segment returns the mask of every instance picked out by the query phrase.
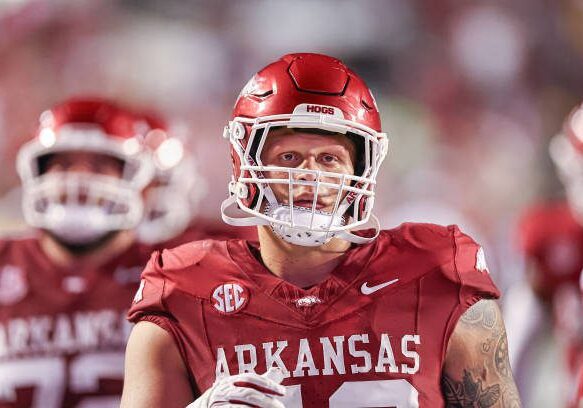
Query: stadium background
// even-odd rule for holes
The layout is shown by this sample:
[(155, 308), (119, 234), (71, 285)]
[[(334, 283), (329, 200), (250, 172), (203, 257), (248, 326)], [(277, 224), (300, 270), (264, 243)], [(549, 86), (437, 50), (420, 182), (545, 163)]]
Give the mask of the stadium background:
[[(456, 1), (396, 0), (347, 1), (343, 0), (248, 1), (125, 0), (0, 0), (0, 233), (18, 232), (23, 226), (19, 205), (19, 181), (13, 165), (18, 147), (33, 134), (41, 111), (72, 95), (95, 95), (112, 97), (137, 108), (157, 109), (189, 135), (188, 144), (209, 187), (197, 210), (204, 217), (217, 220), (230, 172), (227, 143), (220, 136), (238, 91), (258, 68), (287, 52), (324, 52), (340, 58), (365, 78), (375, 94), (390, 141), (390, 154), (381, 172), (375, 211), (386, 228), (406, 220), (457, 223), (483, 243), (493, 275), (504, 293), (523, 279), (523, 263), (516, 251), (515, 229), (518, 215), (530, 203), (562, 194), (547, 153), (548, 140), (559, 131), (564, 115), (581, 100), (583, 85), (583, 0)], [(538, 406), (552, 406), (560, 396), (561, 377), (553, 374), (558, 359), (550, 341), (542, 341), (540, 382), (547, 388), (527, 397)], [(508, 327), (510, 340), (519, 337), (520, 328)], [(524, 307), (519, 300), (509, 307)]]

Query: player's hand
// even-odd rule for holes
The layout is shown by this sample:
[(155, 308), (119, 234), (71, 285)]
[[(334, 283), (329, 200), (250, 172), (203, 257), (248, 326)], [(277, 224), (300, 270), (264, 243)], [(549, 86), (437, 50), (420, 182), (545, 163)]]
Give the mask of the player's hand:
[(265, 374), (261, 375), (251, 373), (247, 373), (220, 378), (202, 395), (195, 401), (185, 408), (244, 407), (273, 408), (285, 408), (283, 404), (274, 397), (279, 396), (284, 396), (286, 391), (285, 387), (280, 384), (284, 377), (280, 369), (274, 368), (270, 368)]

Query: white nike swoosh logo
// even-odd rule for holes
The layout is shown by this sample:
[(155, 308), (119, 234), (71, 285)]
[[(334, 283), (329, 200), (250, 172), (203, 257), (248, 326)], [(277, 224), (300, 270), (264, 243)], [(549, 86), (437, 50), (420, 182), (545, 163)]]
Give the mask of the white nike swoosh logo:
[(398, 278), (390, 281), (386, 282), (373, 286), (367, 286), (368, 282), (364, 282), (361, 287), (361, 292), (366, 295), (369, 295), (377, 291), (395, 283), (399, 280)]

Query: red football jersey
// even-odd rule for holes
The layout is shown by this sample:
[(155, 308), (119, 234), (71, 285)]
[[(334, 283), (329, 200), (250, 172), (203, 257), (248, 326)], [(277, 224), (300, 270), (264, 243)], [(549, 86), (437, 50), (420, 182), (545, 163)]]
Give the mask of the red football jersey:
[(553, 313), (553, 323), (558, 337), (565, 347), (565, 358), (571, 377), (575, 376), (579, 365), (583, 360), (583, 323), (581, 319), (582, 306), (579, 288), (579, 278), (583, 265), (583, 226), (576, 221), (566, 201), (537, 205), (525, 213), (519, 225), (519, 235), (520, 247), (528, 261), (533, 264), (535, 268), (529, 268), (529, 280), (538, 296), (550, 303)]
[(131, 326), (125, 318), (127, 308), (139, 285), (139, 276), (151, 253), (146, 246), (135, 245), (106, 264), (96, 268), (89, 265), (83, 265), (74, 270), (64, 270), (54, 265), (43, 251), (36, 238), (0, 241), (0, 408), (32, 407), (37, 408), (80, 407), (118, 407), (122, 388), (124, 352), (126, 342)]
[(574, 285), (577, 289), (579, 276), (583, 267), (583, 227), (575, 220), (567, 202), (557, 202), (538, 205), (531, 208), (523, 216), (519, 224), (518, 236), (519, 240), (519, 248), (530, 262), (534, 263), (535, 269), (528, 271), (534, 275), (528, 277), (537, 292), (544, 300), (552, 301), (558, 290), (564, 285)]
[(286, 376), (283, 382), (289, 391), (283, 400), (286, 407), (364, 407), (397, 406), (444, 407), (440, 386), (441, 370), (449, 338), (461, 314), (479, 299), (499, 297), (499, 293), (489, 276), (481, 247), (453, 226), (448, 228), (427, 224), (405, 224), (395, 230), (385, 231), (371, 244), (352, 247), (328, 279), (310, 289), (300, 289), (271, 274), (260, 262), (257, 247), (241, 240), (222, 242), (208, 240), (191, 243), (172, 250), (155, 253), (142, 275), (142, 282), (129, 314), (130, 321), (151, 321), (172, 334), (187, 365), (192, 382), (201, 392), (210, 387), (217, 376), (251, 372), (263, 373), (270, 367), (280, 367)]

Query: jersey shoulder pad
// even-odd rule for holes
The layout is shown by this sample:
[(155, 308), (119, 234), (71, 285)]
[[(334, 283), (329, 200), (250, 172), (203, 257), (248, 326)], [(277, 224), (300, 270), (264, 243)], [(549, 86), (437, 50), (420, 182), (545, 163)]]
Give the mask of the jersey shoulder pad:
[(142, 273), (140, 288), (136, 294), (130, 316), (147, 313), (167, 313), (168, 300), (176, 296), (188, 296), (207, 299), (216, 287), (229, 281), (244, 279), (241, 271), (231, 259), (227, 249), (225, 241), (210, 240), (195, 241), (170, 249), (154, 252)]
[(394, 229), (381, 231), (376, 241), (376, 248), (372, 259), (368, 266), (368, 275), (385, 275), (388, 269), (399, 271), (401, 284), (420, 279), (425, 275), (445, 267), (452, 267), (453, 260), (452, 256), (453, 250), (451, 234), (447, 227), (433, 224), (413, 223), (404, 223)]
[(382, 231), (389, 234), (395, 243), (404, 243), (418, 249), (433, 249), (441, 244), (448, 241), (450, 236), (449, 227), (436, 224), (426, 223), (420, 223), (406, 222), (392, 230)]
[(491, 298), (499, 297), (499, 293), (490, 276), (483, 248), (469, 236), (460, 231), (457, 225), (442, 226), (434, 224), (412, 223), (406, 223), (393, 230), (387, 231), (391, 238), (390, 246), (385, 252), (389, 260), (391, 256), (391, 247), (396, 247), (395, 253), (403, 260), (398, 269), (407, 271), (407, 279), (411, 280), (421, 278), (428, 273), (439, 271), (443, 277), (459, 286), (462, 294), (474, 295)]
[(157, 261), (158, 266), (167, 280), (181, 290), (197, 297), (206, 297), (210, 289), (243, 273), (233, 261), (228, 250), (226, 241), (208, 239), (199, 241), (194, 241), (169, 250), (160, 251)]
[(387, 244), (398, 248), (400, 253), (408, 254), (417, 257), (421, 256), (429, 264), (435, 267), (451, 261), (452, 247), (452, 233), (449, 227), (427, 223), (404, 223), (395, 229), (383, 232), (390, 238), (385, 240)]
[(175, 271), (185, 269), (199, 264), (208, 257), (216, 256), (223, 251), (223, 247), (222, 242), (210, 239), (206, 239), (204, 240), (192, 241), (170, 249), (164, 249), (160, 251), (160, 256), (159, 261), (161, 267), (166, 271)]
[(453, 225), (448, 227), (452, 233), (453, 253), (453, 269), (444, 269), (443, 271), (446, 277), (452, 281), (460, 284), (460, 298), (464, 300), (468, 305), (475, 303), (476, 299), (487, 298), (496, 298), (500, 297), (500, 293), (493, 281), (486, 260), (486, 256), (483, 247), (479, 244), (471, 237), (460, 230), (457, 226)]

